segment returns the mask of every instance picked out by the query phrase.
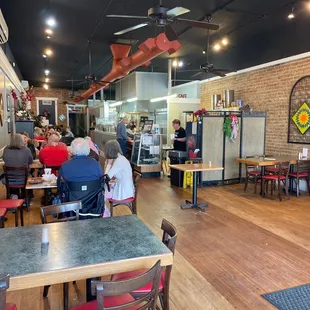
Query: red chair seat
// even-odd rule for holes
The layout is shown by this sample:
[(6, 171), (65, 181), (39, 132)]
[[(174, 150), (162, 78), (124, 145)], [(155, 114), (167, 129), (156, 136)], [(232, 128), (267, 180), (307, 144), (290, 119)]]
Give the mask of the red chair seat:
[(295, 178), (299, 177), (300, 178), (304, 178), (308, 177), (308, 174), (306, 173), (298, 173), (298, 176), (297, 173), (290, 173), (289, 176)]
[(15, 304), (6, 304), (5, 310), (17, 310), (17, 308)]
[(130, 198), (122, 200), (109, 199), (109, 202), (116, 203), (121, 203), (119, 202), (126, 203), (130, 203), (134, 201), (136, 199), (133, 197)]
[[(267, 175), (262, 177), (264, 178), (262, 179), (267, 180), (278, 180), (278, 175)], [(280, 180), (284, 180), (287, 178), (283, 175), (281, 175), (280, 178)]]
[(261, 172), (259, 171), (248, 171), (248, 174), (251, 175), (257, 176), (261, 175)]
[[(112, 296), (104, 297), (104, 307), (110, 307), (119, 306), (125, 304), (126, 304), (135, 300), (130, 294), (123, 294), (125, 295), (116, 296)], [(97, 300), (95, 300), (90, 302), (71, 308), (71, 310), (97, 310)], [(138, 306), (135, 306), (126, 308), (126, 310), (136, 310), (140, 308), (139, 304)]]
[(0, 208), (0, 217), (6, 216), (5, 215), (7, 211), (7, 209), (5, 208)]
[[(139, 276), (140, 275), (148, 271), (146, 270), (148, 269), (141, 269), (143, 270), (138, 270), (121, 273), (117, 274), (112, 276), (112, 281), (119, 281), (128, 279)], [(151, 291), (152, 287), (152, 282), (150, 282), (150, 283), (139, 289), (135, 291), (132, 292), (134, 293), (146, 293)], [(162, 290), (164, 286), (165, 274), (165, 270), (162, 270), (159, 288), (159, 292), (160, 291)]]
[(22, 206), (24, 202), (24, 199), (7, 199), (5, 200), (0, 200), (0, 208), (13, 209), (14, 209), (18, 208)]

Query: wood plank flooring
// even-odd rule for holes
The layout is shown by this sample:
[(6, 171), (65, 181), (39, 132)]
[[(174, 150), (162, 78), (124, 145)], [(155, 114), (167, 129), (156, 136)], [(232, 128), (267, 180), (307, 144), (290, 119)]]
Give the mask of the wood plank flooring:
[[(261, 294), (310, 282), (310, 231), (309, 227), (310, 217), (310, 197), (304, 194), (299, 198), (293, 197), (280, 202), (275, 198), (262, 198), (258, 195), (254, 195), (250, 185), (245, 194), (242, 185), (237, 185), (199, 189), (198, 198), (210, 202), (205, 214), (192, 210), (182, 210), (178, 207), (185, 199), (190, 197), (190, 191), (171, 187), (167, 178), (160, 179), (140, 179), (138, 200), (138, 215), (157, 235), (161, 236), (160, 225), (163, 217), (175, 224), (179, 233), (171, 283), (171, 310), (225, 310), (238, 309), (243, 310), (264, 309), (276, 309), (262, 298)], [(18, 309), (33, 310), (49, 309), (54, 310), (62, 309), (62, 292), (61, 285), (53, 285), (47, 299), (42, 299), (42, 288), (12, 292), (8, 292), (8, 300), (17, 304)], [(40, 224), (39, 209), (39, 199), (42, 192), (36, 192), (36, 197), (30, 212), (25, 214), (25, 225)], [(70, 284), (70, 306), (76, 305), (84, 301), (85, 286), (83, 281), (78, 281), (77, 288)], [(129, 214), (127, 208), (118, 207), (116, 215)], [(14, 225), (13, 216), (10, 214), (6, 227)], [(2, 187), (0, 197), (4, 197), (4, 191)]]

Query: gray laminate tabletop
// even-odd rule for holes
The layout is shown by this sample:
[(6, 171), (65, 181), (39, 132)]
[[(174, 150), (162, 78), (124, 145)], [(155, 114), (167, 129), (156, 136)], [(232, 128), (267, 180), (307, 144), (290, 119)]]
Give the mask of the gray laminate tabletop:
[[(14, 290), (72, 281), (98, 276), (108, 275), (113, 273), (151, 267), (159, 258), (163, 266), (171, 265), (173, 260), (172, 254), (162, 242), (149, 230), (136, 215), (100, 219), (84, 220), (79, 221), (28, 226), (13, 228), (0, 229), (0, 274), (7, 273), (11, 274), (10, 290)], [(42, 227), (47, 227), (49, 231), (49, 246), (42, 246)]]

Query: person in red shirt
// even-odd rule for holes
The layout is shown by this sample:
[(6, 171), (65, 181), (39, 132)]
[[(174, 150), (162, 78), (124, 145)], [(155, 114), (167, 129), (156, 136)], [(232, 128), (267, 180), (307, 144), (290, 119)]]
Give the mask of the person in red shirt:
[(39, 154), (39, 159), (42, 164), (48, 166), (60, 166), (66, 161), (70, 158), (69, 157), (68, 151), (66, 146), (65, 148), (62, 144), (59, 143), (59, 137), (57, 134), (53, 133), (49, 136), (48, 140), (48, 144), (42, 149), (41, 150)]

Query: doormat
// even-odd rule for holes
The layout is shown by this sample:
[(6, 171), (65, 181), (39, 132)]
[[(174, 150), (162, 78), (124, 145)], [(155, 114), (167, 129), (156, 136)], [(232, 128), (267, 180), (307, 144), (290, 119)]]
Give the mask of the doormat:
[(269, 302), (276, 307), (281, 310), (310, 310), (310, 284), (307, 284), (296, 287), (286, 289), (275, 292), (264, 294), (261, 296)]

